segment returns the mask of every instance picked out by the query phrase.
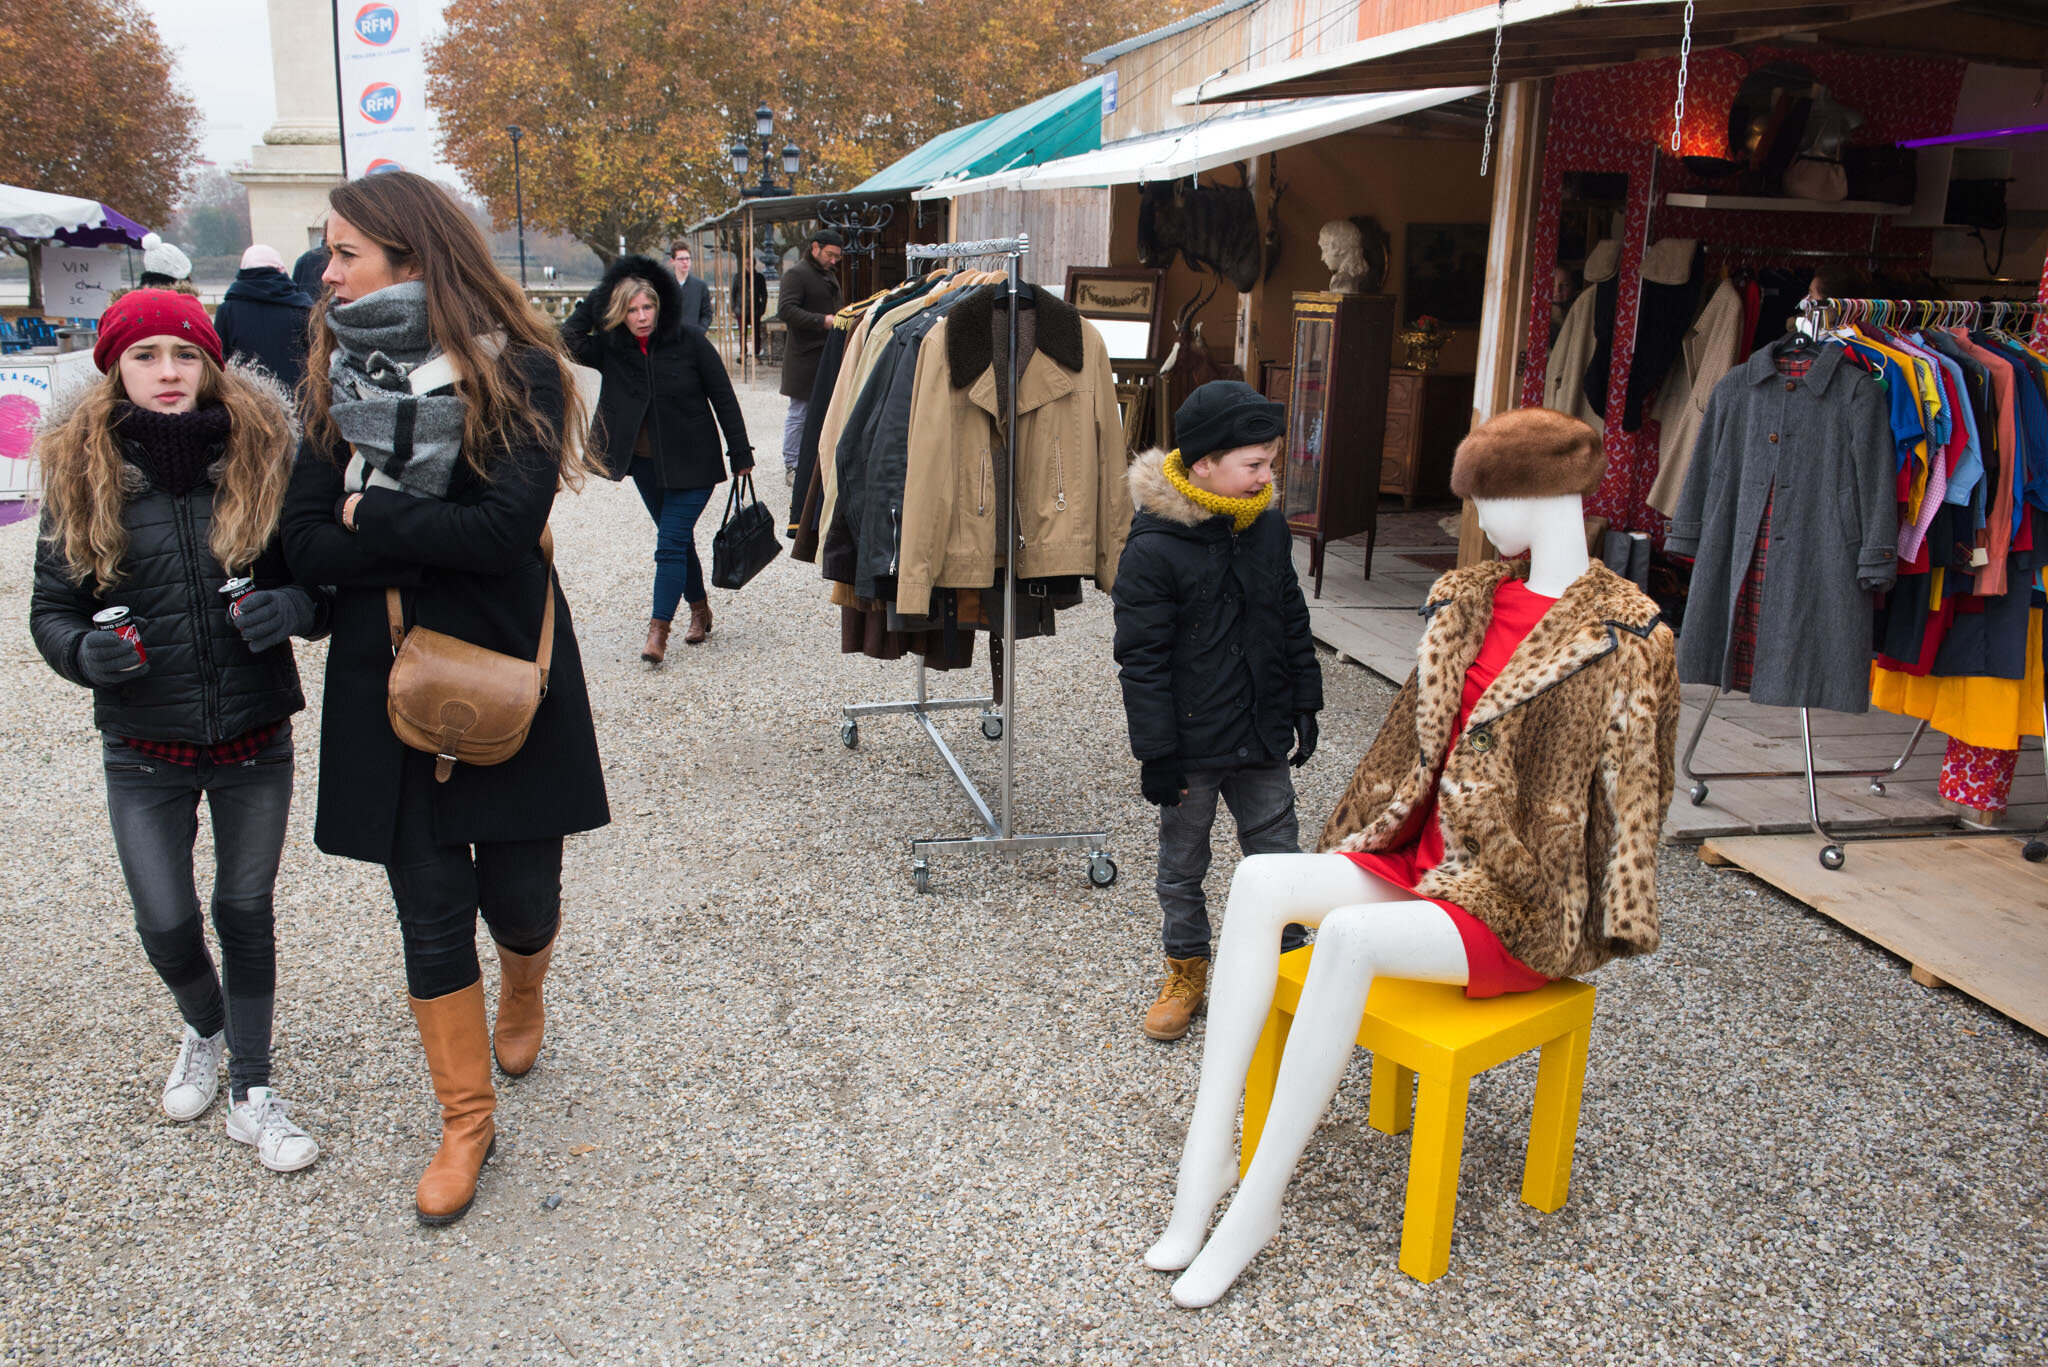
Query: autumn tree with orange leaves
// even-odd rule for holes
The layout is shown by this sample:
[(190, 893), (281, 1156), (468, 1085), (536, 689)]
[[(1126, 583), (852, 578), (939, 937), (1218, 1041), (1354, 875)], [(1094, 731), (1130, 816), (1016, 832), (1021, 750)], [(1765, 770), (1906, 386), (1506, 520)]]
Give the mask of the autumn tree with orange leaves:
[(1193, 10), (1198, 0), (748, 0), (447, 0), (444, 35), (427, 53), (430, 96), (441, 115), (442, 153), (505, 224), (513, 218), (513, 165), (506, 125), (520, 124), (526, 217), (530, 224), (577, 237), (609, 262), (623, 236), (630, 250), (652, 249), (685, 224), (734, 202), (738, 189), (726, 152), (735, 135), (752, 132), (752, 110), (763, 101), (776, 111), (777, 142), (792, 140), (803, 150), (800, 192), (849, 187), (935, 135), (1028, 102), (1082, 78), (1081, 55)]
[[(167, 220), (196, 161), (200, 113), (196, 105), (173, 84), (173, 62), (154, 25), (135, 0), (44, 0), (0, 5), (0, 70), (9, 73), (0, 91), (0, 184), (98, 200), (147, 225)], [(31, 245), (0, 237), (10, 250), (31, 260), (31, 307), (41, 307)]]

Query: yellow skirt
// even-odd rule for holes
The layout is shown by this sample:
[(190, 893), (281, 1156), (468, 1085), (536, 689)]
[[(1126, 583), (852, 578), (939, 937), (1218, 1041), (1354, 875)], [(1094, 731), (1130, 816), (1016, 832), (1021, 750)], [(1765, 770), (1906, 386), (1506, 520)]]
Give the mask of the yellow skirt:
[(2044, 676), (2042, 658), (2042, 610), (2029, 611), (2025, 679), (2015, 680), (1980, 677), (1918, 677), (1872, 665), (1871, 705), (1888, 712), (1927, 720), (1934, 728), (1969, 745), (2000, 750), (2017, 750), (2021, 736), (2043, 736)]

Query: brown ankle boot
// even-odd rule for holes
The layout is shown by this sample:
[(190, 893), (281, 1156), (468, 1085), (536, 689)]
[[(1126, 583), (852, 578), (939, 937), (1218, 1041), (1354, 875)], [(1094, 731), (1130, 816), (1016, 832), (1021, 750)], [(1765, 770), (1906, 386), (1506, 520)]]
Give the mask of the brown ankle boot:
[(647, 637), (640, 656), (643, 661), (658, 665), (663, 662), (671, 630), (671, 622), (659, 619), (651, 619)]
[(501, 983), (493, 1037), (494, 1051), (499, 1068), (510, 1077), (521, 1077), (533, 1068), (542, 1044), (544, 1025), (543, 982), (548, 971), (554, 945), (553, 941), (533, 955), (518, 955), (499, 945), (498, 954), (501, 966)]
[(480, 1171), (495, 1150), (494, 1093), (483, 987), (480, 981), (460, 991), (429, 1000), (410, 998), (442, 1116), (441, 1145), (419, 1182), (416, 1199), (417, 1217), (423, 1225), (445, 1225), (461, 1218), (473, 1202)]
[(1161, 984), (1158, 997), (1146, 1013), (1143, 1023), (1144, 1033), (1154, 1040), (1171, 1041), (1180, 1039), (1189, 1031), (1193, 1017), (1204, 1004), (1210, 960), (1205, 958), (1168, 959), (1166, 979)]
[(684, 639), (685, 643), (693, 645), (703, 642), (710, 632), (712, 625), (712, 617), (707, 600), (690, 604), (690, 620)]

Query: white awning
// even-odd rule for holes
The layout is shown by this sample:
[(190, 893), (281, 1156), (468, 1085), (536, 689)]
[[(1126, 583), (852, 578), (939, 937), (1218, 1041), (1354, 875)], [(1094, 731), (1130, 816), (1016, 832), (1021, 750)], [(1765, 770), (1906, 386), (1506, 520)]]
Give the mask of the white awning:
[(107, 222), (104, 206), (93, 200), (44, 192), (8, 185), (0, 185), (0, 230), (22, 239), (46, 239), (61, 231), (100, 227)]
[(914, 193), (917, 199), (946, 199), (987, 190), (1045, 190), (1141, 183), (1185, 177), (1260, 154), (1408, 115), (1484, 91), (1485, 87), (1463, 86), (1383, 94), (1298, 100), (1266, 106), (1250, 112), (1217, 116), (1159, 133), (1128, 139), (1091, 152), (1030, 167), (938, 183)]

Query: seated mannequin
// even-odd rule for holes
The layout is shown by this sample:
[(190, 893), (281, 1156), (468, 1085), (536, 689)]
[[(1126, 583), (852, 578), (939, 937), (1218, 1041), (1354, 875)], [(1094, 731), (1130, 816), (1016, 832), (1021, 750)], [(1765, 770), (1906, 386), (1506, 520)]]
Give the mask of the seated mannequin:
[[(1450, 572), (1432, 590), (1417, 665), (1322, 836), (1325, 853), (1256, 855), (1243, 860), (1232, 882), (1213, 976), (1203, 1068), (1168, 1227), (1145, 1256), (1148, 1267), (1180, 1272), (1171, 1296), (1182, 1307), (1207, 1306), (1223, 1294), (1277, 1230), (1282, 1195), (1349, 1062), (1375, 976), (1464, 984), (1472, 997), (1530, 988), (1657, 945), (1654, 867), (1657, 830), (1671, 795), (1678, 698), (1673, 639), (1648, 598), (1586, 555), (1581, 496), (1596, 487), (1605, 464), (1597, 436), (1584, 423), (1547, 410), (1518, 410), (1486, 423), (1459, 447), (1452, 488), (1475, 502), (1481, 527), (1505, 556), (1529, 553), (1526, 576), (1500, 561)], [(1292, 921), (1317, 927), (1315, 950), (1280, 1066), (1272, 1105), (1253, 1161), (1222, 1220), (1204, 1238), (1213, 1208), (1238, 1180), (1235, 1116), (1275, 989), (1282, 929)]]

